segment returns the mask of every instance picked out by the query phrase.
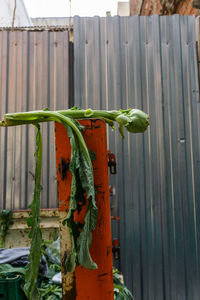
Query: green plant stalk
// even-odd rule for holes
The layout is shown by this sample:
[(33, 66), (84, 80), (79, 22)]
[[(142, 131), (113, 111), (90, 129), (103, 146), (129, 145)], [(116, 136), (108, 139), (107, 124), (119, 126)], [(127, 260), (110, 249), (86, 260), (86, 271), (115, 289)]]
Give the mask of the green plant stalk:
[[(0, 126), (15, 126), (24, 124), (28, 124), (44, 122), (49, 121), (54, 121), (54, 119), (51, 120), (49, 115), (48, 114), (49, 111), (45, 111), (40, 110), (36, 111), (23, 112), (15, 113), (11, 113), (5, 114), (4, 119), (5, 120), (0, 121)], [(85, 112), (89, 111), (91, 110), (82, 110), (66, 109), (68, 110), (52, 111), (50, 112), (54, 113), (58, 113), (70, 118), (76, 119), (89, 118), (102, 118), (109, 119), (115, 122), (115, 118), (121, 114), (117, 111), (107, 111), (93, 110), (91, 114), (90, 115)]]
[[(149, 124), (149, 118), (147, 114), (137, 109), (132, 109), (115, 111), (83, 110), (72, 108), (72, 109), (57, 111), (50, 111), (48, 110), (6, 114), (0, 124), (2, 127), (32, 124), (37, 127), (37, 149), (35, 154), (36, 158), (36, 165), (35, 182), (34, 197), (30, 207), (31, 209), (31, 216), (28, 221), (31, 228), (30, 237), (32, 238), (30, 254), (30, 263), (27, 268), (25, 278), (25, 292), (29, 299), (39, 299), (38, 291), (36, 287), (39, 264), (41, 256), (42, 235), (39, 227), (40, 221), (40, 196), (41, 188), (40, 183), (41, 175), (42, 143), (40, 129), (38, 123), (43, 122), (56, 121), (63, 124), (67, 128), (69, 136), (71, 140), (72, 152), (71, 164), (72, 180), (72, 190), (70, 204), (70, 208), (66, 220), (69, 227), (71, 226), (71, 236), (74, 242), (73, 248), (67, 263), (71, 272), (75, 269), (76, 264), (80, 264), (89, 269), (93, 269), (98, 266), (93, 262), (89, 252), (92, 239), (91, 231), (95, 229), (97, 217), (97, 209), (95, 199), (93, 171), (92, 164), (88, 150), (78, 125), (76, 119), (103, 118), (110, 126), (114, 127), (114, 120), (118, 123), (121, 136), (125, 136), (123, 132), (124, 127), (130, 132), (135, 133), (144, 132)], [(85, 219), (85, 223), (81, 232), (74, 240), (73, 234), (77, 232), (76, 228), (77, 224), (73, 221), (73, 213), (76, 209), (76, 195), (78, 186), (78, 182), (76, 177), (77, 169), (82, 180), (82, 188), (86, 191), (89, 203)], [(75, 158), (77, 154), (78, 159)]]
[(99, 110), (93, 110), (89, 109), (85, 110), (73, 108), (71, 109), (56, 111), (40, 111), (22, 112), (9, 114), (5, 114), (4, 120), (0, 121), (0, 126), (14, 126), (26, 124), (31, 124), (50, 121), (55, 121), (55, 118), (58, 117), (58, 123), (61, 116), (66, 117), (70, 119), (97, 118), (101, 118), (105, 120), (110, 126), (114, 127), (114, 120), (118, 123), (121, 136), (123, 137), (123, 127), (125, 127), (129, 132), (136, 133), (144, 132), (147, 128), (149, 124), (149, 116), (142, 111), (138, 109), (116, 110), (111, 111)]
[(41, 177), (42, 155), (42, 138), (39, 124), (35, 125), (37, 129), (36, 142), (36, 150), (35, 155), (36, 159), (35, 176), (35, 182), (34, 193), (32, 202), (29, 207), (31, 209), (27, 223), (31, 228), (29, 235), (29, 238), (31, 238), (31, 245), (30, 249), (29, 262), (27, 266), (26, 265), (24, 290), (28, 299), (32, 299), (39, 300), (39, 293), (37, 287), (37, 280), (39, 268), (39, 264), (42, 256), (42, 234), (40, 228), (40, 196), (42, 188), (41, 185)]
[(12, 114), (7, 114), (4, 116), (4, 120), (0, 122), (0, 126), (6, 127), (10, 126), (14, 126), (28, 124), (37, 124), (41, 122), (43, 122), (56, 121), (65, 125), (66, 124), (70, 126), (74, 131), (78, 137), (78, 138), (88, 162), (91, 168), (92, 168), (92, 166), (88, 150), (85, 144), (83, 137), (81, 133), (77, 127), (71, 119), (65, 115), (60, 113), (59, 111), (52, 111), (54, 112), (48, 111), (39, 111), (35, 112), (14, 113)]

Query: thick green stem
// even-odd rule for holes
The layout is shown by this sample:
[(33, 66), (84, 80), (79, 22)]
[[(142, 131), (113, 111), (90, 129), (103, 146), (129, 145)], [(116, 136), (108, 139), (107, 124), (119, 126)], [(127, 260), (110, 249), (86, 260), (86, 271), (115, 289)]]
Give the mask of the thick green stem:
[(37, 280), (40, 260), (42, 255), (41, 249), (42, 243), (42, 234), (40, 228), (40, 195), (42, 188), (40, 184), (41, 178), (42, 156), (42, 139), (40, 127), (37, 123), (36, 149), (35, 156), (36, 156), (35, 179), (35, 184), (34, 191), (33, 200), (30, 206), (31, 210), (29, 219), (27, 220), (28, 224), (31, 228), (29, 235), (31, 239), (31, 245), (30, 250), (29, 263), (26, 267), (25, 276), (25, 281), (24, 290), (28, 299), (33, 300), (31, 299), (40, 300), (39, 295), (37, 287)]
[(84, 118), (102, 118), (109, 119), (115, 121), (116, 117), (121, 113), (117, 111), (113, 111), (95, 110), (91, 110), (91, 115), (90, 113), (89, 117), (88, 117), (87, 112), (90, 110), (74, 110), (68, 109), (70, 110), (62, 110), (58, 112), (64, 115), (75, 119)]
[(82, 147), (83, 147), (84, 153), (91, 168), (91, 162), (89, 154), (83, 138), (81, 133), (77, 127), (71, 119), (71, 118), (67, 117), (67, 112), (65, 115), (57, 111), (52, 112), (48, 111), (33, 111), (31, 112), (16, 113), (8, 114), (4, 115), (4, 120), (0, 123), (5, 127), (9, 126), (13, 126), (27, 124), (37, 124), (41, 122), (54, 121), (56, 121), (60, 123), (66, 123), (74, 130), (78, 137)]
[(51, 118), (52, 114), (56, 114), (58, 113), (63, 116), (75, 119), (90, 118), (103, 118), (107, 119), (112, 120), (114, 121), (119, 114), (120, 116), (120, 112), (116, 111), (112, 111), (90, 110), (77, 110), (67, 109), (69, 110), (51, 111), (53, 112), (47, 111), (33, 111), (27, 112), (11, 113), (5, 114), (4, 119), (5, 120), (0, 121), (0, 126), (5, 126), (3, 127), (11, 126), (15, 126), (25, 124), (31, 124), (40, 122), (53, 121), (55, 120)]
[(136, 133), (141, 133), (145, 131), (149, 125), (149, 116), (142, 111), (137, 109), (119, 110), (120, 111), (112, 110), (114, 111), (97, 110), (93, 110), (89, 109), (85, 110), (79, 109), (67, 109), (69, 110), (51, 111), (36, 111), (7, 114), (4, 116), (4, 120), (0, 124), (0, 125), (5, 127), (10, 126), (14, 126), (26, 124), (33, 124), (50, 121), (55, 121), (55, 116), (59, 117), (58, 120), (62, 116), (68, 118), (68, 122), (73, 119), (95, 118), (99, 118), (103, 119), (112, 127), (114, 127), (114, 120), (118, 123), (121, 136), (123, 137), (123, 128), (125, 127), (129, 132)]

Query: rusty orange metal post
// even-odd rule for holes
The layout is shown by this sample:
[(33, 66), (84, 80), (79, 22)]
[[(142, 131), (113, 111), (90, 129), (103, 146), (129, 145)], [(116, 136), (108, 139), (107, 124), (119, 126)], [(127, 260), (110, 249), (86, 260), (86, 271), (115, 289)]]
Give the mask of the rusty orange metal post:
[[(64, 261), (70, 248), (70, 243), (69, 234), (66, 226), (61, 226), (60, 232), (61, 240), (61, 253), (62, 271), (63, 293), (63, 299), (74, 300), (84, 300), (88, 299), (95, 300), (113, 300), (113, 286), (112, 263), (112, 246), (111, 235), (110, 212), (109, 193), (108, 170), (107, 148), (106, 137), (106, 126), (104, 120), (95, 119), (90, 120), (81, 120), (80, 122), (86, 129), (83, 134), (87, 147), (96, 154), (96, 158), (93, 162), (94, 177), (95, 187), (97, 191), (96, 200), (99, 211), (97, 225), (93, 233), (92, 245), (90, 250), (92, 258), (98, 265), (98, 269), (94, 270), (89, 270), (80, 266), (77, 266), (74, 273), (66, 273), (64, 265)], [(64, 218), (69, 207), (71, 184), (71, 174), (68, 168), (70, 163), (71, 151), (70, 142), (66, 130), (63, 125), (56, 123), (55, 126), (56, 150), (56, 161), (58, 185), (59, 208)]]

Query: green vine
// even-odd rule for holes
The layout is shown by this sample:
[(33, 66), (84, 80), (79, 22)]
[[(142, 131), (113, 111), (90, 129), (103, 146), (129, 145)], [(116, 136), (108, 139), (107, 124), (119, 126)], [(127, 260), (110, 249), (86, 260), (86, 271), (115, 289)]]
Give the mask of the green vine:
[(5, 248), (5, 242), (6, 236), (8, 232), (10, 225), (14, 224), (13, 223), (12, 220), (12, 216), (13, 214), (11, 210), (0, 210), (0, 234), (1, 242), (0, 246), (1, 248)]

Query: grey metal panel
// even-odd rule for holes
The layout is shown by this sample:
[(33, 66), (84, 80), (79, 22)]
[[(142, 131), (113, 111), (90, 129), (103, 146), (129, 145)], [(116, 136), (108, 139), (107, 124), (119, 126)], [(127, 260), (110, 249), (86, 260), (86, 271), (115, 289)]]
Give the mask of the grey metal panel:
[(73, 23), (73, 18), (67, 17), (46, 17), (40, 18), (41, 17), (37, 18), (31, 18), (31, 23), (32, 21), (33, 26), (37, 27), (40, 26), (54, 26), (65, 27), (63, 26), (70, 28), (68, 27), (72, 27)]
[[(68, 32), (64, 31), (48, 32), (49, 31), (38, 32), (18, 31), (14, 32), (4, 31), (0, 31), (0, 115), (2, 119), (4, 112), (11, 112), (44, 109), (48, 106), (51, 110), (68, 108)], [(35, 161), (34, 157), (35, 147), (35, 139), (36, 129), (31, 126), (24, 126), (13, 128), (0, 128), (0, 143), (1, 147), (0, 156), (0, 187), (1, 191), (0, 200), (0, 208), (25, 209), (32, 199), (34, 180), (34, 173)], [(55, 162), (54, 131), (54, 123), (50, 124), (42, 124), (43, 146), (43, 156), (42, 179), (43, 190), (42, 193), (42, 208), (49, 208), (57, 207), (57, 184)]]
[(187, 285), (185, 281), (185, 269), (184, 236), (183, 210), (182, 199), (184, 192), (181, 180), (184, 173), (184, 163), (182, 166), (182, 161), (184, 153), (184, 134), (183, 117), (184, 113), (183, 108), (183, 93), (182, 70), (181, 49), (180, 20), (178, 16), (173, 16), (171, 22), (166, 18), (161, 21), (161, 30), (166, 33), (164, 34), (161, 39), (163, 74), (163, 94), (165, 139), (166, 163), (166, 170), (167, 206), (167, 218), (169, 231), (168, 235), (169, 267), (169, 278), (170, 292), (169, 297), (179, 297), (181, 299), (186, 299), (187, 295)]
[[(197, 69), (194, 63), (196, 56), (196, 52), (193, 46), (195, 38), (195, 24), (188, 26), (188, 20), (185, 18), (181, 20), (182, 40), (182, 57), (186, 57), (183, 63), (183, 82), (188, 82), (184, 86), (183, 90), (184, 108), (184, 119), (185, 137), (186, 141), (185, 146), (185, 154), (186, 158), (185, 162), (186, 166), (186, 178), (184, 184), (185, 184), (187, 193), (185, 198), (185, 233), (186, 245), (185, 249), (187, 258), (191, 253), (192, 249), (195, 249), (195, 252), (191, 258), (191, 260), (186, 260), (186, 267), (188, 287), (188, 293), (192, 291), (191, 297), (196, 298), (197, 292), (200, 294), (199, 279), (199, 260), (199, 245), (198, 232), (200, 228), (197, 225), (197, 220), (199, 216), (197, 213), (199, 203), (195, 193), (199, 194), (200, 174), (198, 167), (199, 151), (200, 149), (196, 148), (196, 142), (199, 136), (195, 139), (197, 129), (199, 131), (197, 120), (199, 116), (198, 103), (199, 99), (196, 95), (196, 91)], [(194, 168), (196, 168), (197, 173), (194, 172)], [(198, 110), (198, 115), (194, 112)], [(190, 277), (192, 273), (194, 277)], [(197, 176), (195, 181), (195, 175)], [(195, 147), (196, 151), (194, 152)]]
[(111, 197), (111, 214), (121, 216), (120, 224), (112, 224), (113, 237), (119, 235), (121, 250), (121, 269), (125, 277), (125, 281), (129, 288), (134, 292), (135, 298), (144, 300), (199, 299), (200, 291), (199, 257), (200, 241), (200, 181), (199, 167), (200, 145), (200, 137), (199, 92), (195, 35), (195, 18), (191, 16), (176, 16), (128, 17), (86, 18), (74, 17), (75, 92), (75, 104), (80, 107), (90, 107), (96, 109), (115, 109), (131, 107), (141, 108), (150, 114), (151, 126), (145, 134), (131, 135), (127, 134), (122, 142), (117, 131), (113, 132), (108, 130), (109, 141), (109, 149), (117, 155), (118, 175), (110, 177), (110, 184), (116, 187), (116, 195)]

